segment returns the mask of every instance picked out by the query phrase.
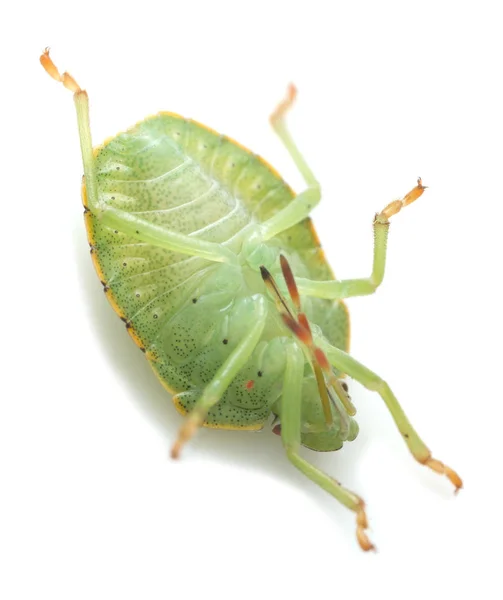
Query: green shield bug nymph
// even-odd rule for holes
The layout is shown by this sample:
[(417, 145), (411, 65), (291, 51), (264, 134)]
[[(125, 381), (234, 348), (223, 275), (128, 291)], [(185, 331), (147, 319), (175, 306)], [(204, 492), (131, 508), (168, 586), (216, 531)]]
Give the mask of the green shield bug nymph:
[(381, 396), (414, 458), (434, 471), (446, 475), (458, 491), (463, 485), (458, 474), (435, 458), (409, 422), (388, 384), (349, 355), (349, 317), (343, 299), (373, 293), (384, 278), (389, 218), (420, 197), (425, 189), (420, 179), (409, 193), (385, 207), (374, 219), (374, 253), (372, 274), (368, 279), (336, 280), (324, 257), (308, 214), (320, 200), (320, 185), (291, 138), (284, 119), (296, 93), (292, 85), (270, 120), (307, 184), (306, 190), (296, 195), (266, 162), (229, 138), (220, 135), (198, 123), (167, 112), (150, 117), (93, 150), (89, 122), (88, 96), (68, 73), (60, 74), (46, 50), (40, 60), (47, 73), (74, 93), (84, 170), (82, 191), (86, 225), (93, 262), (111, 304), (173, 398), (178, 411), (187, 416), (171, 451), (174, 459), (200, 426), (229, 429), (258, 430), (274, 415), (273, 431), (280, 435), (288, 458), (302, 473), (356, 513), (357, 538), (362, 550), (374, 549), (366, 533), (367, 519), (363, 500), (300, 456), (300, 445), (319, 451), (336, 451), (358, 434), (354, 408), (342, 377), (349, 376)]

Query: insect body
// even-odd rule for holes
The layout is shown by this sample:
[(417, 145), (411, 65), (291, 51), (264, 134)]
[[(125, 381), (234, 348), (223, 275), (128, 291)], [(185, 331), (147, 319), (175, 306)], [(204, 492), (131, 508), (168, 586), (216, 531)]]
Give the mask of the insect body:
[(308, 215), (320, 199), (320, 185), (289, 135), (284, 117), (295, 96), (293, 86), (270, 120), (306, 181), (307, 189), (297, 196), (267, 163), (233, 141), (193, 121), (168, 113), (158, 113), (92, 150), (87, 95), (67, 72), (61, 76), (46, 51), (40, 59), (47, 72), (74, 92), (84, 167), (83, 195), (86, 225), (92, 257), (106, 294), (136, 343), (140, 346), (163, 385), (171, 392), (176, 406), (187, 417), (171, 452), (175, 458), (199, 426), (250, 430), (262, 428), (272, 414), (280, 420), (273, 430), (281, 436), (288, 458), (304, 474), (356, 513), (358, 542), (365, 551), (374, 548), (366, 534), (367, 522), (363, 500), (298, 455), (300, 444), (317, 451), (334, 451), (358, 435), (355, 412), (342, 378), (346, 374), (381, 395), (415, 459), (437, 472), (448, 476), (458, 491), (463, 482), (453, 470), (434, 458), (410, 424), (387, 383), (349, 355), (349, 319), (343, 298), (373, 293), (383, 279), (389, 218), (423, 194), (422, 180), (402, 199), (390, 203), (374, 220), (374, 266), (369, 279), (335, 280), (322, 251)]

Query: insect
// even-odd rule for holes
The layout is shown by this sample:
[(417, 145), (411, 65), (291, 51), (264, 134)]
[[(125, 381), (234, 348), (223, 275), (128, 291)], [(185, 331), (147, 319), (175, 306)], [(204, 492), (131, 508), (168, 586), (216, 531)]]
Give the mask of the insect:
[(326, 261), (309, 216), (321, 197), (318, 181), (295, 144), (286, 126), (286, 115), (297, 94), (293, 85), (270, 118), (272, 125), (306, 182), (306, 189), (297, 196), (270, 165), (239, 144), (194, 121), (162, 111), (92, 149), (87, 94), (68, 73), (60, 74), (46, 50), (40, 59), (46, 72), (74, 93), (84, 170), (82, 189), (85, 222), (93, 261), (109, 301), (173, 398), (176, 407), (186, 418), (171, 451), (175, 459), (200, 426), (258, 431), (274, 416), (273, 431), (280, 435), (288, 458), (300, 471), (356, 514), (356, 535), (363, 551), (375, 548), (365, 532), (368, 526), (364, 500), (299, 455), (301, 445), (316, 451), (336, 451), (358, 434), (355, 411), (343, 378), (347, 375), (381, 396), (415, 460), (448, 478), (458, 491), (463, 484), (456, 472), (435, 458), (409, 422), (387, 382), (349, 355), (349, 315), (343, 299), (372, 294), (384, 279), (389, 219), (424, 194), (422, 180), (400, 200), (393, 201), (374, 217), (373, 271), (367, 279), (336, 280)]

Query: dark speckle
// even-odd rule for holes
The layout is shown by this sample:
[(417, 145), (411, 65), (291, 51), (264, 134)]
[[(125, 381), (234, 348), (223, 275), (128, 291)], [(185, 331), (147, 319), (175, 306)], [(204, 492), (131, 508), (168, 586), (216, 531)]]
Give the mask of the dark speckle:
[(409, 434), (405, 433), (404, 432), (404, 436), (407, 440), (409, 438)]
[(193, 302), (194, 304), (197, 303), (197, 298), (193, 298), (192, 300), (192, 304)]
[(120, 167), (118, 166), (117, 165), (116, 170), (120, 170)]
[(262, 377), (263, 376), (263, 372), (262, 371), (258, 371), (258, 374), (257, 372), (258, 377)]
[(226, 345), (228, 344), (228, 339), (223, 339), (223, 344)]
[(154, 319), (157, 319), (158, 317), (157, 313), (156, 315), (155, 313), (153, 316)]

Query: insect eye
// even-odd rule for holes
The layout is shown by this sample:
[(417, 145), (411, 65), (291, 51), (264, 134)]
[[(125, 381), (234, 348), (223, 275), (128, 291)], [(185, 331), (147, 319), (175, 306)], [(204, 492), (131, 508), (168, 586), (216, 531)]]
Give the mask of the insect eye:
[(348, 384), (345, 382), (341, 382), (341, 387), (345, 390), (343, 391), (348, 392), (349, 388), (348, 389)]

